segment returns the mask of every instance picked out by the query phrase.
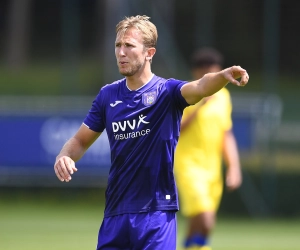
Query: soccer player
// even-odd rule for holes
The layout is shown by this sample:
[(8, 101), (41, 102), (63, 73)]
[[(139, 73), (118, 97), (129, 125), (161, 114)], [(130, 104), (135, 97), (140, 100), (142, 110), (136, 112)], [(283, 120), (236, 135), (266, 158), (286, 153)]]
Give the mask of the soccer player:
[(115, 55), (120, 74), (125, 78), (102, 87), (78, 131), (65, 144), (55, 160), (54, 169), (59, 180), (69, 182), (73, 173), (77, 171), (74, 162), (78, 161), (89, 147), (100, 135), (102, 131), (106, 128), (111, 150), (111, 165), (106, 192), (106, 200), (104, 216), (99, 232), (97, 249), (176, 249), (176, 212), (178, 208), (177, 188), (175, 182), (173, 172), (173, 161), (175, 148), (178, 140), (180, 128), (180, 122), (184, 108), (199, 101), (203, 98), (211, 95), (221, 89), (229, 82), (243, 87), (248, 81), (249, 77), (245, 69), (238, 66), (234, 66), (215, 73), (208, 74), (200, 79), (190, 82), (173, 79), (164, 79), (152, 73), (151, 68), (151, 63), (156, 52), (157, 32), (156, 26), (145, 16), (139, 16), (126, 17), (116, 25)]
[[(226, 179), (226, 185), (229, 190), (233, 190), (239, 187), (242, 181), (238, 150), (235, 138), (232, 132), (231, 110), (232, 110), (229, 92), (226, 88), (223, 88), (215, 94), (204, 98), (195, 105), (187, 107), (184, 111), (181, 123), (181, 132), (175, 155), (175, 161), (174, 170), (179, 192), (180, 201), (182, 214), (188, 218), (188, 226), (186, 234), (185, 247), (188, 249), (208, 250), (210, 249), (208, 240), (215, 224), (217, 211), (223, 190), (222, 163), (223, 156), (227, 166)], [(206, 74), (212, 72), (218, 72), (222, 69), (223, 57), (218, 51), (212, 48), (203, 48), (195, 52), (192, 58), (192, 74), (194, 79), (200, 79)]]

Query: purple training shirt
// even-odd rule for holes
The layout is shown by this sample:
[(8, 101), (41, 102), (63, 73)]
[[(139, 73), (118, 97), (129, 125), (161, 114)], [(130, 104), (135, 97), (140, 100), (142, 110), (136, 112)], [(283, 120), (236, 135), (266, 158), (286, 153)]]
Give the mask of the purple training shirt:
[(154, 75), (150, 81), (139, 89), (131, 91), (127, 86), (125, 78), (105, 86), (101, 89), (83, 123), (93, 131), (101, 132), (106, 128), (111, 150), (111, 165), (106, 193), (105, 217), (128, 213), (136, 213), (160, 210), (178, 210), (178, 198), (176, 185), (173, 173), (174, 152), (178, 141), (181, 117), (184, 109), (188, 104), (182, 96), (180, 89), (187, 82), (174, 79), (165, 79)]

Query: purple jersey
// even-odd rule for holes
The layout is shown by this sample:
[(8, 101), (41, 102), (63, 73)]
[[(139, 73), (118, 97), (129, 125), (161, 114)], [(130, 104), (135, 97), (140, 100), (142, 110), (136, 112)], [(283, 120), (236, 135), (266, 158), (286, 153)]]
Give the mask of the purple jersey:
[(179, 137), (180, 125), (183, 110), (188, 104), (182, 96), (180, 89), (186, 82), (173, 79), (164, 79), (154, 75), (150, 81), (139, 89), (132, 91), (127, 87), (125, 78), (103, 87), (97, 96), (84, 122), (92, 131), (101, 132), (106, 128), (111, 150), (111, 165), (106, 193), (105, 217), (128, 213), (136, 213), (160, 210), (178, 210), (178, 201), (177, 190), (173, 174), (173, 167), (174, 151)]

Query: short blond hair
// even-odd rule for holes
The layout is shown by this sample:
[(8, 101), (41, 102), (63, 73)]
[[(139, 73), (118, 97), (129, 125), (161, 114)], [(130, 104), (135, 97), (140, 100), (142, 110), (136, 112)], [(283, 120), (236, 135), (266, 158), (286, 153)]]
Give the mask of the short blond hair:
[(158, 35), (156, 26), (150, 21), (150, 17), (143, 15), (142, 16), (138, 15), (136, 16), (126, 17), (116, 25), (116, 34), (119, 34), (120, 32), (125, 33), (127, 29), (134, 28), (138, 29), (142, 34), (143, 39), (143, 43), (146, 48), (156, 47)]

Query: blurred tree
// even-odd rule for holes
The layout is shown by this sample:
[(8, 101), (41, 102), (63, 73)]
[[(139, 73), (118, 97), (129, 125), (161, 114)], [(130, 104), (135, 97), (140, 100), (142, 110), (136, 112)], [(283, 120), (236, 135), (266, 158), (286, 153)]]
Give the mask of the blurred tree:
[[(116, 60), (114, 56), (115, 40), (116, 35), (115, 32), (116, 24), (126, 16), (129, 16), (128, 1), (110, 0), (106, 0), (104, 6), (106, 10), (104, 16), (105, 20), (104, 25), (104, 31), (103, 35), (98, 35), (98, 37), (102, 37), (104, 43), (98, 45), (103, 46), (99, 50), (102, 56), (101, 58), (103, 65), (103, 82), (107, 84), (108, 83), (113, 81), (119, 77), (118, 69), (116, 66)], [(100, 10), (101, 6), (98, 4), (98, 9)], [(98, 31), (100, 32), (100, 28)]]
[(9, 13), (8, 28), (7, 51), (7, 66), (13, 70), (17, 70), (25, 66), (28, 60), (29, 42), (30, 20), (30, 13), (32, 0), (10, 0)]
[(155, 19), (157, 14), (160, 14), (162, 20), (165, 24), (170, 33), (173, 34), (175, 31), (175, 0), (165, 0), (163, 1), (159, 0), (156, 0), (152, 1), (152, 9), (151, 18)]
[(195, 15), (195, 23), (194, 40), (194, 44), (191, 44), (196, 48), (197, 48), (205, 46), (215, 46), (215, 39), (214, 35), (215, 31), (214, 29), (215, 15), (216, 10), (215, 9), (216, 1), (214, 0), (205, 0), (201, 1), (197, 1), (194, 3), (194, 7), (196, 11), (196, 13), (200, 13), (197, 15)]

